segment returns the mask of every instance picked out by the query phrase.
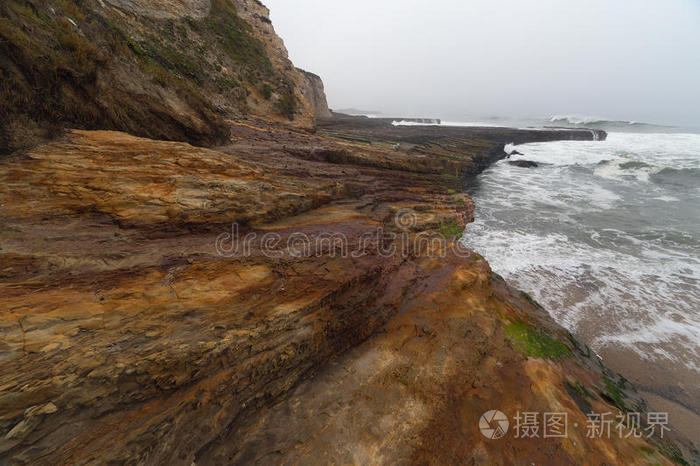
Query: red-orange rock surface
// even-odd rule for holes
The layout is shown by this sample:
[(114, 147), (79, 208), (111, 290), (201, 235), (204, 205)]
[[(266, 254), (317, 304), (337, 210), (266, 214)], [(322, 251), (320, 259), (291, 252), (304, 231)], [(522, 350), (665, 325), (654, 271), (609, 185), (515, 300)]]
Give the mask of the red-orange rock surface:
[[(25, 157), (0, 161), (0, 464), (234, 464), (238, 463), (359, 464), (666, 464), (670, 446), (658, 439), (586, 439), (586, 410), (617, 412), (620, 399), (606, 393), (613, 381), (630, 407), (641, 400), (535, 305), (495, 276), (481, 258), (456, 246), (452, 235), (473, 218), (473, 206), (468, 196), (454, 194), (460, 179), (499, 157), (500, 143), (461, 138), (452, 150), (419, 144), (398, 152), (388, 144), (363, 144), (251, 124), (232, 124), (232, 144), (215, 150), (138, 138), (115, 132), (71, 132), (65, 139), (35, 149)], [(477, 428), (480, 416), (489, 409), (568, 413), (571, 428), (567, 439), (486, 439)], [(533, 358), (509, 329), (514, 324), (530, 330), (558, 350)], [(233, 254), (232, 223), (241, 237), (256, 234), (245, 254)], [(284, 247), (306, 237), (311, 248), (302, 255)], [(431, 242), (425, 234), (441, 235), (442, 241)], [(398, 245), (395, 254), (381, 249)]]

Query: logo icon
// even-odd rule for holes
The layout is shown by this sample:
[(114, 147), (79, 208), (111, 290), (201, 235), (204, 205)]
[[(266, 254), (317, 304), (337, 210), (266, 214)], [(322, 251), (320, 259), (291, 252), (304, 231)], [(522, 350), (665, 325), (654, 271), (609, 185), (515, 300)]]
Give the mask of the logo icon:
[(509, 423), (507, 416), (499, 410), (491, 410), (482, 415), (479, 421), (479, 427), (482, 434), (487, 438), (492, 440), (496, 440), (504, 437), (508, 431)]

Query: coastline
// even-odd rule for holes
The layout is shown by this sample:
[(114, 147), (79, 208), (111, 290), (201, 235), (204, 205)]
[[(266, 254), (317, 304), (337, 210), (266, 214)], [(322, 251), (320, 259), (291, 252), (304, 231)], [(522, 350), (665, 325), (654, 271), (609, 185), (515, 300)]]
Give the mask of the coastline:
[[(490, 117), (481, 123), (449, 124), (434, 118), (368, 118), (331, 112), (322, 77), (292, 64), (287, 48), (333, 54), (324, 67), (333, 82), (333, 98), (365, 103), (374, 88), (376, 106), (427, 107), (476, 111), (488, 102), (492, 112), (511, 89), (509, 112), (549, 110), (558, 89), (533, 81), (548, 97), (540, 100), (524, 81), (508, 87), (488, 75), (481, 85), (469, 65), (470, 86), (440, 76), (436, 60), (454, 64), (449, 54), (432, 53), (430, 40), (404, 54), (414, 79), (392, 79), (394, 54), (367, 53), (351, 30), (346, 45), (326, 40), (294, 44), (277, 34), (268, 8), (259, 0), (134, 0), (80, 1), (6, 0), (0, 3), (0, 400), (0, 465), (167, 464), (177, 466), (256, 464), (700, 464), (700, 431), (697, 377), (665, 364), (654, 372), (642, 354), (609, 347), (599, 356), (586, 342), (636, 343), (635, 332), (656, 336), (661, 326), (614, 326), (614, 320), (576, 328), (556, 302), (536, 290), (558, 291), (554, 271), (566, 269), (560, 255), (540, 269), (536, 287), (498, 274), (504, 244), (489, 239), (467, 248), (467, 225), (481, 225), (486, 200), (505, 200), (507, 218), (533, 217), (526, 233), (548, 228), (545, 199), (559, 199), (561, 211), (573, 212), (578, 198), (538, 189), (532, 176), (547, 172), (548, 162), (521, 160), (509, 144), (560, 141), (579, 172), (641, 169), (648, 180), (657, 158), (628, 164), (617, 156), (641, 142), (637, 136), (610, 150), (613, 159), (581, 169), (578, 148), (592, 146), (617, 130), (672, 132), (674, 127), (562, 115), (543, 120)], [(664, 293), (653, 285), (675, 281), (608, 275), (600, 268), (590, 273), (626, 292), (594, 305), (613, 314), (638, 285), (659, 319), (685, 326), (678, 336), (695, 341), (700, 322), (670, 301), (680, 296), (694, 309), (696, 273), (668, 267), (689, 289)], [(639, 190), (619, 206), (639, 205), (634, 221), (662, 224), (663, 233), (680, 231), (680, 252), (654, 248), (647, 276), (665, 278), (654, 272), (698, 245), (696, 223), (675, 223), (681, 209), (694, 212), (696, 198), (665, 191), (650, 199)], [(695, 190), (700, 167), (693, 162), (700, 150), (700, 135), (695, 146), (658, 139), (649, 151), (677, 162), (661, 178)], [(288, 9), (305, 37), (320, 37), (337, 18), (347, 26), (356, 7)], [(585, 74), (586, 89), (562, 94), (572, 109), (583, 96), (582, 107), (634, 111), (624, 100), (588, 101), (585, 91), (604, 97)], [(466, 190), (502, 167), (514, 169), (515, 189), (502, 179), (487, 197)], [(400, 8), (356, 19), (381, 33), (402, 23)], [(698, 367), (700, 354), (679, 345), (653, 349)], [(594, 180), (573, 178), (587, 205), (595, 197)], [(382, 61), (377, 71), (347, 73), (349, 62)], [(574, 273), (579, 297), (597, 288)], [(427, 100), (419, 94), (430, 79), (441, 81)], [(566, 190), (550, 176), (539, 185)], [(435, 27), (452, 35), (438, 11)], [(608, 266), (621, 256), (614, 251), (602, 260)], [(551, 18), (536, 14), (545, 33)], [(595, 249), (608, 246), (590, 236)], [(521, 202), (532, 192), (536, 203)], [(479, 98), (459, 98), (462, 90)], [(582, 217), (571, 223), (581, 232)]]
[[(362, 461), (380, 455), (386, 461), (416, 461), (449, 453), (465, 461), (525, 458), (567, 462), (631, 460), (642, 454), (662, 463), (677, 450), (664, 440), (586, 439), (582, 429), (565, 439), (514, 440), (508, 453), (479, 433), (478, 418), (486, 409), (500, 408), (505, 412), (563, 410), (582, 427), (587, 422), (584, 407), (601, 411), (642, 402), (631, 386), (608, 394), (607, 381), (619, 379), (529, 298), (505, 284), (476, 253), (458, 249), (456, 237), (473, 216), (472, 199), (459, 193), (463, 180), (503, 157), (509, 129), (469, 129), (437, 136), (402, 130), (392, 139), (381, 138), (369, 144), (326, 134), (312, 135), (253, 120), (230, 124), (232, 143), (212, 150), (109, 132), (73, 131), (62, 140), (35, 149), (22, 159), (1, 162), (0, 212), (7, 221), (0, 232), (3, 241), (2, 314), (0, 425), (8, 435), (0, 444), (0, 457), (26, 460), (51, 457), (52, 462), (123, 461), (238, 463), (324, 454), (329, 459)], [(295, 256), (288, 249), (256, 243), (242, 256), (219, 250), (220, 239), (232, 240), (231, 224), (240, 225), (240, 234), (274, 237), (282, 246), (301, 234), (314, 240), (330, 233), (345, 239), (358, 256), (343, 254), (344, 243), (322, 242), (318, 254)], [(378, 230), (407, 242), (387, 256), (375, 241), (360, 241)], [(437, 234), (443, 243), (424, 242), (424, 234)], [(368, 425), (381, 428), (367, 437)]]
[[(613, 348), (599, 351), (604, 363), (609, 367), (623, 375), (635, 385), (649, 405), (650, 410), (668, 413), (670, 427), (680, 435), (696, 445), (700, 445), (700, 415), (693, 411), (694, 405), (698, 402), (693, 397), (697, 375), (688, 369), (681, 367), (655, 367), (653, 376), (649, 371), (649, 362), (645, 361), (640, 355), (629, 349)], [(681, 392), (676, 385), (684, 386), (688, 392)]]
[[(697, 429), (685, 427), (697, 425), (697, 345), (693, 339), (694, 305), (698, 298), (692, 279), (698, 258), (688, 242), (657, 241), (652, 232), (663, 232), (683, 238), (681, 231), (691, 237), (696, 230), (691, 220), (674, 221), (692, 200), (679, 194), (694, 180), (670, 178), (665, 175), (690, 166), (699, 140), (684, 134), (672, 135), (611, 133), (606, 143), (598, 144), (555, 143), (523, 145), (518, 158), (536, 161), (542, 167), (532, 171), (514, 169), (503, 163), (496, 165), (468, 190), (478, 206), (476, 224), (467, 229), (467, 244), (484, 255), (495, 269), (518, 287), (526, 290), (547, 307), (555, 319), (601, 355), (605, 364), (623, 375), (641, 390), (666, 399), (664, 403), (650, 403), (650, 410), (665, 412), (657, 406), (675, 406), (669, 414), (671, 428), (698, 444)], [(670, 316), (679, 323), (677, 328), (660, 326)], [(533, 212), (532, 218), (519, 212)], [(620, 165), (620, 170), (606, 170)]]

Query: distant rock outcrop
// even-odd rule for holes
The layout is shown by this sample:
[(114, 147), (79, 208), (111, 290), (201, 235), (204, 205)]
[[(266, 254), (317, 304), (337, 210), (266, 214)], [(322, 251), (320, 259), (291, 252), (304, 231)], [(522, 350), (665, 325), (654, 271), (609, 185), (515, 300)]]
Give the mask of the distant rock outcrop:
[(316, 118), (329, 118), (333, 116), (328, 106), (327, 99), (323, 82), (319, 76), (315, 74), (298, 68), (297, 70), (304, 74), (305, 80), (305, 85), (302, 89), (302, 93), (306, 99), (310, 102), (314, 110), (314, 114)]
[(508, 161), (508, 164), (519, 167), (524, 168), (535, 168), (539, 166), (536, 162), (524, 160), (516, 160), (514, 161)]
[(432, 118), (398, 118), (394, 120), (398, 123), (412, 123), (428, 125), (441, 125), (441, 120)]
[(253, 98), (246, 101), (251, 115), (277, 119), (280, 115), (287, 124), (291, 122), (294, 126), (311, 129), (315, 124), (314, 107), (313, 102), (306, 98), (304, 91), (307, 84), (307, 79), (303, 72), (297, 69), (289, 58), (287, 49), (282, 39), (278, 36), (270, 19), (270, 10), (258, 0), (231, 0), (238, 15), (251, 26), (249, 33), (262, 45), (264, 52), (276, 74), (281, 80), (266, 80), (262, 76), (263, 84), (252, 89)]

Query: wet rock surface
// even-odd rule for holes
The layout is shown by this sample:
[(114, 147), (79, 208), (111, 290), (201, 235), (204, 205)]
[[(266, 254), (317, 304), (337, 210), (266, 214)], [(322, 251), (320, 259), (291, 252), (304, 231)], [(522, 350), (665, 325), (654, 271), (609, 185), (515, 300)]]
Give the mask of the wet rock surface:
[(539, 166), (536, 162), (524, 160), (509, 160), (508, 164), (522, 168), (536, 168)]
[[(461, 181), (504, 156), (502, 137), (451, 133), (435, 141), (381, 131), (383, 140), (353, 141), (336, 125), (337, 135), (311, 135), (252, 120), (229, 123), (231, 143), (212, 150), (103, 131), (74, 131), (17, 159), (0, 161), (0, 454), (0, 464), (247, 464), (372, 463), (511, 464), (515, 463), (598, 464), (670, 463), (667, 439), (586, 438), (586, 409), (615, 412), (619, 406), (641, 406), (641, 399), (525, 295), (514, 290), (492, 273), (483, 258), (457, 245), (456, 238), (475, 212), (470, 197), (460, 193)], [(516, 411), (565, 412), (572, 427), (566, 439), (486, 439), (478, 429), (479, 416), (493, 408), (514, 416)], [(533, 353), (512, 329), (525, 328), (557, 350)], [(287, 247), (301, 234), (310, 241), (308, 250)], [(246, 248), (234, 238), (252, 238)]]

